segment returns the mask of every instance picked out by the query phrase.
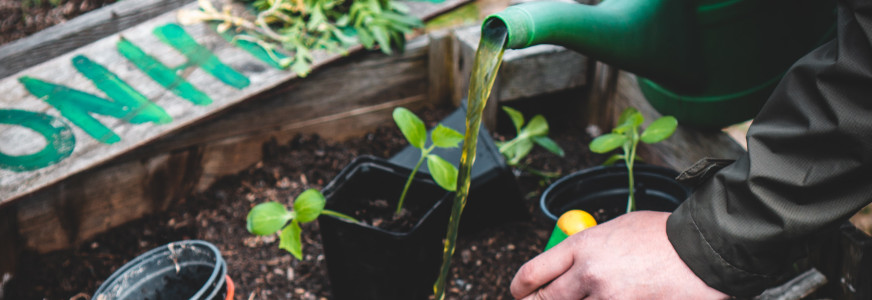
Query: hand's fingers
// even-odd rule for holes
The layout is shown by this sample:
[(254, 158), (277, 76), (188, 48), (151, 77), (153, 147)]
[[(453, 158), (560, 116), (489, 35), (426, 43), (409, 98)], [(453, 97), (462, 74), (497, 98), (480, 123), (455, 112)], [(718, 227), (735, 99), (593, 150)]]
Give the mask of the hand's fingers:
[(516, 299), (520, 299), (531, 294), (542, 286), (553, 280), (565, 272), (572, 266), (573, 262), (572, 243), (567, 240), (562, 243), (530, 260), (521, 267), (511, 283), (510, 289), (512, 294)]
[(550, 283), (531, 294), (522, 300), (575, 300), (582, 299), (590, 294), (591, 285), (586, 282), (569, 274), (564, 274), (563, 276), (559, 276)]

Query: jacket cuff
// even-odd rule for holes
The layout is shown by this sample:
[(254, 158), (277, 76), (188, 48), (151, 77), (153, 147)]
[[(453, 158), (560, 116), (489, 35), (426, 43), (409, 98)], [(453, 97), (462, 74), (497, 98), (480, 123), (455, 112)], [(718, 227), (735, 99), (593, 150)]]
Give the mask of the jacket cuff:
[(667, 220), (667, 236), (679, 256), (692, 271), (709, 286), (731, 296), (748, 297), (758, 295), (766, 289), (777, 284), (781, 280), (775, 276), (754, 273), (743, 270), (731, 264), (720, 255), (710, 243), (704, 228), (701, 228), (695, 220), (693, 215), (694, 203), (691, 198), (683, 203)]

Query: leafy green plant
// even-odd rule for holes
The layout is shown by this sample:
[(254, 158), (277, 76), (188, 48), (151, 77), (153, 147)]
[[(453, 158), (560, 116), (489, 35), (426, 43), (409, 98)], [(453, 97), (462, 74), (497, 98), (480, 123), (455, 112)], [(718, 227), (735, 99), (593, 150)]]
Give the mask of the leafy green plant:
[[(344, 55), (350, 47), (359, 43), (369, 50), (378, 46), (384, 53), (391, 54), (393, 49), (402, 49), (405, 44), (405, 34), (411, 33), (414, 28), (424, 27), (422, 21), (417, 18), (408, 15), (408, 7), (390, 0), (256, 0), (251, 3), (256, 10), (256, 15), (253, 20), (234, 13), (228, 6), (219, 11), (213, 6), (210, 0), (199, 0), (200, 11), (182, 10), (177, 17), (184, 24), (206, 21), (219, 22), (218, 31), (223, 32), (233, 29), (238, 33), (235, 38), (252, 42), (264, 49), (267, 54), (283, 68), (289, 67), (301, 77), (305, 77), (309, 72), (314, 59), (313, 52), (317, 50), (325, 50), (330, 53), (340, 53)], [(285, 57), (278, 49), (289, 51), (293, 54)]]
[(564, 150), (555, 142), (547, 136), (549, 132), (549, 126), (544, 116), (540, 115), (535, 115), (525, 126), (525, 120), (523, 114), (519, 111), (507, 106), (501, 107), (509, 116), (515, 128), (517, 133), (516, 137), (508, 141), (496, 143), (500, 152), (507, 160), (507, 164), (511, 166), (516, 166), (532, 149), (534, 145), (538, 145), (555, 154), (561, 157), (565, 155)]
[(397, 206), (396, 214), (400, 214), (404, 203), (405, 198), (413, 179), (419, 168), (426, 159), (431, 176), (439, 186), (448, 191), (455, 191), (458, 174), (458, 170), (455, 166), (439, 156), (431, 153), (436, 147), (445, 148), (453, 148), (458, 147), (464, 136), (457, 131), (448, 127), (438, 124), (432, 131), (430, 137), (432, 144), (426, 148), (427, 137), (426, 128), (423, 121), (408, 109), (401, 107), (397, 107), (393, 112), (393, 118), (406, 139), (412, 146), (421, 150), (421, 156), (409, 176), (406, 182)]
[(271, 235), (281, 231), (279, 238), (280, 239), (279, 248), (287, 251), (298, 259), (302, 259), (302, 249), (301, 236), (302, 230), (300, 224), (314, 221), (322, 214), (335, 216), (357, 222), (354, 218), (331, 210), (324, 209), (326, 202), (325, 197), (317, 189), (307, 189), (298, 196), (294, 201), (292, 210), (288, 210), (285, 206), (278, 202), (267, 202), (259, 204), (252, 208), (247, 217), (247, 230), (256, 235)]
[(629, 195), (628, 199), (627, 212), (635, 211), (634, 183), (633, 166), (636, 159), (637, 146), (639, 141), (649, 144), (657, 143), (671, 136), (675, 131), (677, 127), (677, 120), (671, 116), (664, 116), (654, 121), (640, 134), (639, 129), (644, 122), (644, 118), (640, 112), (634, 108), (630, 107), (623, 111), (618, 120), (617, 125), (610, 133), (604, 134), (592, 140), (589, 146), (590, 150), (596, 153), (607, 153), (620, 147), (623, 151), (623, 154), (617, 154), (610, 157), (605, 164), (609, 164), (622, 159), (625, 163), (629, 174)]

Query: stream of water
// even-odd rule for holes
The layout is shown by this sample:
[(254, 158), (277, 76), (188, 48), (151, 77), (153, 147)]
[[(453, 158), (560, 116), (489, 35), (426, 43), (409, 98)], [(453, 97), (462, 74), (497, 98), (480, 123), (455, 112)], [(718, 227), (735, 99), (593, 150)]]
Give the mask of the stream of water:
[(443, 256), (443, 263), (440, 270), (440, 274), (434, 286), (434, 291), (437, 299), (444, 299), (446, 283), (450, 269), (450, 262), (455, 249), (455, 245), (461, 214), (466, 202), (470, 185), (470, 176), (475, 157), (477, 142), (482, 115), (503, 57), (507, 35), (506, 28), (501, 22), (491, 18), (483, 26), (480, 40), (475, 57), (470, 82), (467, 102), (466, 131), (462, 148), (458, 178), (458, 185), (450, 218)]

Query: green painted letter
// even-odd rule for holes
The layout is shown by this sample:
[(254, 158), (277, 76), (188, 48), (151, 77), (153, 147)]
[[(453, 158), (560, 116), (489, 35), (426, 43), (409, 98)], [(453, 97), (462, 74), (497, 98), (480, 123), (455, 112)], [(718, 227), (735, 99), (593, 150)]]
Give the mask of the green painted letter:
[(136, 45), (125, 39), (121, 38), (117, 44), (117, 50), (138, 68), (145, 73), (155, 81), (178, 96), (192, 102), (196, 105), (207, 105), (212, 103), (212, 99), (185, 80), (184, 77), (178, 75), (175, 70), (168, 67), (153, 57), (149, 55)]
[(36, 170), (56, 163), (71, 155), (75, 147), (75, 138), (69, 126), (60, 119), (51, 116), (46, 114), (14, 109), (0, 109), (0, 124), (7, 124), (27, 127), (42, 135), (46, 141), (46, 146), (40, 151), (33, 154), (16, 156), (8, 155), (0, 152), (0, 168), (19, 172)]
[(248, 40), (235, 38), (238, 36), (243, 36), (246, 34), (242, 33), (237, 34), (228, 30), (219, 34), (226, 40), (232, 44), (236, 45), (237, 47), (250, 53), (251, 55), (277, 69), (282, 70), (287, 69), (280, 64), (279, 62), (288, 57), (284, 54), (273, 49), (267, 49), (254, 42)]
[(223, 63), (209, 50), (196, 42), (191, 36), (186, 33), (182, 27), (173, 23), (154, 28), (154, 34), (163, 42), (171, 46), (183, 54), (187, 58), (189, 63), (194, 64), (203, 69), (226, 84), (238, 89), (242, 89), (250, 84), (249, 79)]
[(206, 48), (199, 44), (178, 25), (170, 23), (154, 29), (154, 34), (163, 42), (171, 46), (180, 52), (188, 59), (187, 63), (177, 68), (168, 67), (155, 58), (149, 55), (136, 45), (123, 38), (117, 43), (118, 51), (141, 70), (158, 83), (178, 96), (188, 100), (197, 105), (207, 105), (213, 102), (210, 97), (193, 86), (177, 73), (182, 68), (192, 65), (198, 66), (224, 83), (238, 89), (246, 88), (250, 83), (248, 78), (223, 63), (212, 53)]
[(163, 110), (160, 106), (156, 105), (150, 101), (143, 95), (122, 80), (115, 74), (109, 71), (104, 67), (92, 61), (83, 55), (79, 55), (73, 58), (73, 65), (78, 71), (89, 79), (112, 100), (124, 106), (123, 109), (133, 113), (130, 122), (134, 123), (153, 122), (159, 124), (165, 124), (172, 122), (172, 117)]
[[(120, 141), (120, 137), (89, 114), (93, 113), (122, 119), (132, 123), (142, 123), (146, 122), (163, 123), (168, 122), (166, 113), (158, 112), (153, 108), (144, 107), (134, 100), (128, 99), (121, 101), (112, 101), (78, 90), (64, 86), (51, 83), (23, 75), (19, 80), (31, 94), (46, 101), (60, 111), (62, 115), (81, 128), (92, 137), (103, 143), (110, 144)], [(105, 83), (101, 83), (97, 86), (107, 85)], [(132, 107), (127, 104), (139, 105)]]

